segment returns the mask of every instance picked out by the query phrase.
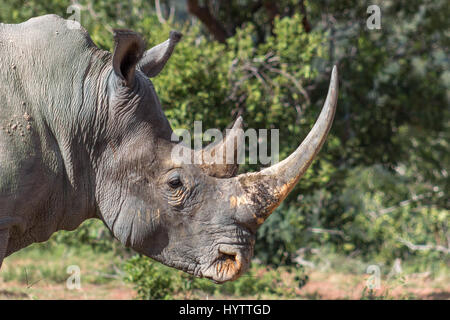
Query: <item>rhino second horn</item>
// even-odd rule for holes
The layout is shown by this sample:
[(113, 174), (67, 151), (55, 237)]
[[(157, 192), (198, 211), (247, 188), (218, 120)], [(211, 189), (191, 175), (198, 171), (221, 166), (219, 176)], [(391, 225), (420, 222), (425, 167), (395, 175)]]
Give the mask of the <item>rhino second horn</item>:
[(321, 148), (325, 141), (332, 124), (334, 117), (337, 103), (338, 91), (338, 74), (336, 66), (334, 66), (331, 77), (330, 84), (326, 100), (318, 119), (310, 132), (298, 148), (286, 159), (274, 165), (259, 172), (243, 174), (236, 177), (245, 194), (246, 201), (243, 201), (247, 206), (258, 226), (275, 210), (286, 197), (296, 184), (308, 168)]
[[(220, 142), (209, 145), (203, 149), (196, 152), (196, 157), (200, 158), (199, 166), (207, 175), (219, 178), (227, 178), (235, 176), (237, 173), (239, 168), (238, 157), (239, 146), (243, 141), (244, 137), (243, 124), (243, 120), (240, 115), (226, 136)], [(206, 153), (209, 157), (205, 157)]]

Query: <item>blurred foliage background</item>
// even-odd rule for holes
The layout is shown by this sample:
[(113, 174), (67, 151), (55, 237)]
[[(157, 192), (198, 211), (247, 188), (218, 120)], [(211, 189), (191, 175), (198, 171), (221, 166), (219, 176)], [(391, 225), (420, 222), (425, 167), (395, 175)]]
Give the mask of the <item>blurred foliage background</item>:
[[(0, 0), (0, 22), (19, 23), (39, 14), (54, 13), (69, 19), (73, 13), (67, 9), (72, 4), (79, 6), (81, 22), (99, 47), (112, 51), (112, 28), (128, 28), (139, 32), (147, 39), (149, 47), (166, 40), (171, 29), (176, 29), (185, 34), (165, 70), (153, 80), (166, 114), (174, 128), (193, 128), (193, 120), (203, 120), (203, 127), (224, 129), (241, 114), (248, 128), (280, 129), (280, 160), (291, 153), (310, 130), (324, 102), (332, 66), (338, 65), (340, 86), (337, 114), (327, 142), (311, 167), (295, 189), (258, 232), (255, 252), (256, 262), (269, 266), (312, 266), (328, 255), (341, 255), (384, 266), (388, 272), (395, 263), (415, 272), (448, 268), (450, 244), (449, 221), (449, 83), (449, 2), (444, 0), (331, 1), (267, 0), (176, 0), (38, 1)], [(51, 241), (75, 245), (79, 243), (90, 244), (99, 250), (108, 250), (114, 246), (109, 232), (99, 224), (88, 223), (72, 233), (60, 232)], [(135, 256), (127, 264), (128, 277), (145, 292), (142, 297), (165, 297), (164, 293), (148, 296), (150, 284), (140, 275), (153, 273), (154, 264)], [(377, 3), (381, 10), (381, 29), (370, 30), (366, 24), (368, 17), (367, 6)], [(241, 171), (258, 170), (259, 165), (242, 166)], [(157, 287), (169, 281), (163, 277)]]

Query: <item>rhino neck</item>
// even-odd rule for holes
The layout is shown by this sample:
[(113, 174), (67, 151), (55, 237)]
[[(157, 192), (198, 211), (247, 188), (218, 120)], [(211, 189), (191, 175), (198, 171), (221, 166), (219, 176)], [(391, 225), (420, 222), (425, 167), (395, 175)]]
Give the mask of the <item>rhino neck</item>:
[(57, 160), (55, 185), (57, 196), (53, 215), (58, 222), (56, 230), (73, 230), (88, 218), (98, 217), (95, 196), (95, 173), (100, 141), (104, 131), (104, 123), (107, 118), (107, 80), (110, 69), (110, 53), (95, 48), (85, 47), (72, 56), (73, 63), (65, 59), (57, 62), (55, 66), (66, 70), (67, 75), (48, 85), (50, 94), (40, 98), (36, 104), (38, 109), (34, 112), (42, 124), (41, 131), (42, 140), (47, 140), (46, 153), (54, 155)]
[(109, 53), (98, 50), (91, 55), (85, 70), (79, 70), (77, 83), (71, 90), (72, 95), (69, 99), (64, 115), (56, 116), (54, 112), (47, 112), (46, 119), (49, 124), (49, 130), (54, 137), (61, 155), (63, 175), (63, 182), (65, 189), (64, 210), (60, 228), (72, 230), (85, 220), (91, 218), (98, 217), (95, 195), (96, 186), (95, 173), (98, 169), (98, 158), (102, 148), (103, 136), (107, 119), (107, 79), (110, 72), (109, 63)]

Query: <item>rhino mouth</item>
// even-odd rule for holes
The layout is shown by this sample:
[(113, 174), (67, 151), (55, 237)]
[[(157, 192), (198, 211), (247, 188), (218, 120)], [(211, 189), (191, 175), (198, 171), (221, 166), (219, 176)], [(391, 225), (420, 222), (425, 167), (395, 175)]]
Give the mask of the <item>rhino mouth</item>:
[(249, 267), (251, 254), (250, 253), (248, 247), (231, 245), (223, 245), (218, 248), (217, 256), (216, 257), (203, 274), (203, 277), (207, 278), (218, 284), (235, 280), (241, 276)]

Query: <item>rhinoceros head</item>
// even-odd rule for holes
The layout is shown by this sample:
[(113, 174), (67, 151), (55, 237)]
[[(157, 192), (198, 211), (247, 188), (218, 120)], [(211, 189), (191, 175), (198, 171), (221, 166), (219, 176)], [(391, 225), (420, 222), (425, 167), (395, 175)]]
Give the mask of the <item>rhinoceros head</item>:
[[(253, 251), (256, 230), (285, 198), (312, 162), (325, 140), (333, 120), (337, 97), (337, 70), (333, 69), (329, 91), (324, 107), (316, 124), (301, 145), (287, 159), (259, 172), (237, 175), (237, 164), (216, 162), (186, 163), (176, 161), (173, 156), (174, 149), (180, 145), (171, 141), (172, 130), (162, 110), (150, 79), (155, 76), (163, 69), (181, 35), (173, 31), (168, 40), (147, 51), (144, 50), (144, 42), (137, 33), (119, 29), (115, 35), (116, 44), (108, 76), (105, 102), (108, 111), (104, 118), (103, 136), (97, 164), (96, 194), (100, 215), (115, 236), (123, 243), (141, 253), (165, 264), (198, 276), (209, 278), (218, 283), (238, 278), (248, 268)], [(212, 152), (236, 153), (235, 147), (229, 147), (228, 142), (240, 134), (243, 120), (239, 118), (228, 136), (223, 142), (199, 151), (188, 150), (192, 159), (200, 159), (205, 151)]]

